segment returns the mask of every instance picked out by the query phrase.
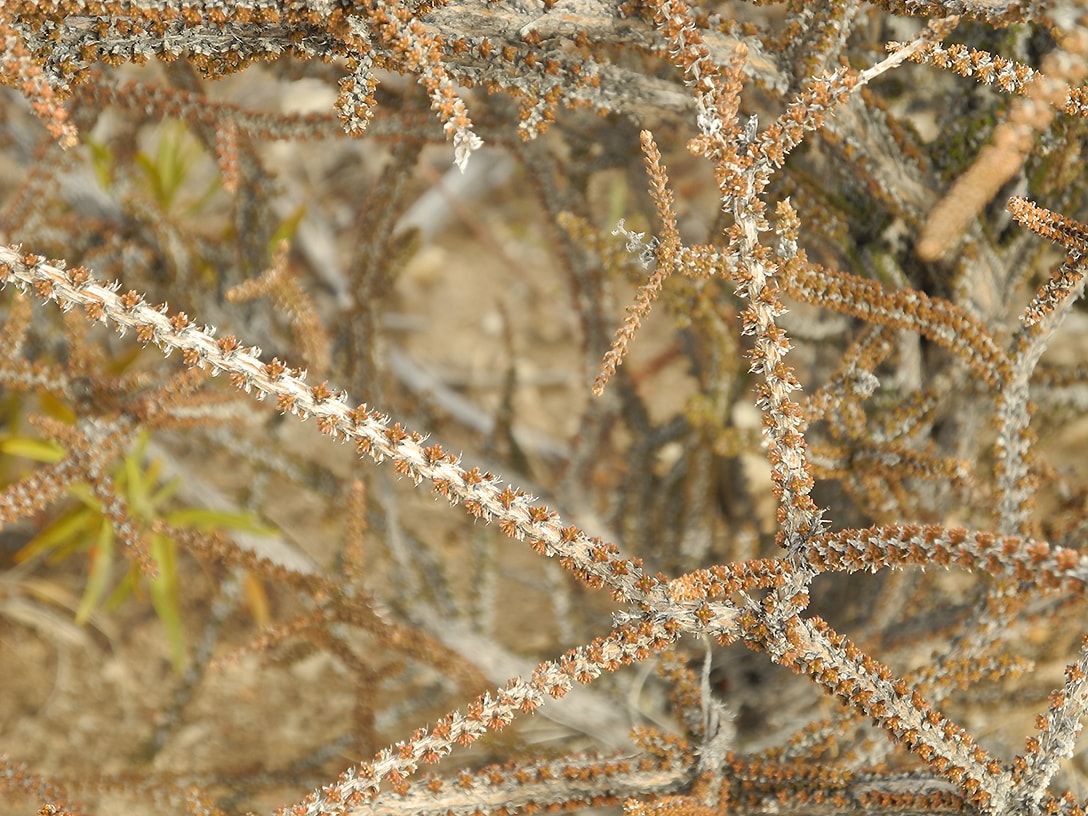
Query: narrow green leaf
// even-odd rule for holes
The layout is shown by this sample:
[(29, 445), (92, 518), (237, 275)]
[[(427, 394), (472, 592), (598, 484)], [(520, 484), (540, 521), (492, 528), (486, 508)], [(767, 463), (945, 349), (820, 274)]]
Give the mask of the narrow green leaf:
[(102, 518), (97, 538), (91, 550), (91, 571), (75, 617), (77, 623), (82, 624), (87, 622), (92, 614), (98, 607), (106, 592), (113, 562), (114, 544), (114, 530), (108, 520)]
[(269, 252), (273, 254), (281, 241), (291, 241), (295, 234), (301, 222), (306, 215), (307, 209), (305, 205), (300, 205), (294, 211), (278, 224), (269, 241)]
[(61, 461), (66, 456), (66, 450), (54, 441), (37, 439), (28, 437), (13, 436), (11, 437), (0, 438), (0, 453), (14, 456), (18, 456), (40, 462), (51, 464)]
[(109, 191), (112, 185), (114, 157), (112, 149), (107, 145), (86, 137), (83, 140), (89, 152), (92, 166), (99, 184), (103, 190)]
[(15, 558), (16, 562), (23, 562), (50, 552), (69, 542), (75, 543), (78, 547), (86, 545), (96, 523), (100, 520), (100, 516), (81, 505), (61, 515), (45, 527), (16, 553)]
[(178, 588), (177, 558), (176, 545), (171, 539), (160, 534), (152, 534), (150, 547), (152, 556), (156, 563), (158, 572), (157, 576), (150, 581), (150, 593), (153, 606), (166, 631), (171, 653), (171, 660), (176, 671), (180, 673), (184, 669), (186, 662), (186, 652), (184, 634), (181, 621)]
[(246, 512), (231, 512), (200, 508), (185, 508), (165, 515), (164, 519), (172, 525), (204, 531), (215, 529), (229, 529), (263, 535), (272, 535), (275, 531), (271, 528), (263, 525), (254, 514)]

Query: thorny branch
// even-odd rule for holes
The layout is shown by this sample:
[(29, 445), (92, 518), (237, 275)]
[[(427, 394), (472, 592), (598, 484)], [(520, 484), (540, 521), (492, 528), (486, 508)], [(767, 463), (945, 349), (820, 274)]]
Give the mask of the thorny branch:
[[(1044, 356), (1081, 321), (1088, 191), (1083, 178), (1085, 14), (1074, 4), (788, 2), (781, 10), (678, 0), (420, 3), (232, 0), (13, 0), (0, 9), (0, 79), (45, 127), (31, 151), (28, 118), (5, 112), (4, 146), (31, 164), (0, 213), (0, 278), (14, 293), (6, 304), (2, 454), (36, 457), (40, 468), (1, 470), (0, 525), (25, 539), (16, 557), (33, 565), (86, 549), (92, 566), (79, 617), (87, 617), (109, 582), (115, 538), (173, 634), (180, 634), (176, 547), (205, 563), (216, 589), (205, 640), (153, 740), (177, 726), (204, 675), (304, 641), (332, 656), (357, 683), (347, 732), (304, 758), (292, 815), (558, 812), (621, 803), (632, 816), (775, 812), (1084, 814), (1077, 740), (1088, 701), (1082, 607), (1087, 577), (1088, 485), (1040, 442), (1040, 404), (1056, 426), (1080, 415), (1083, 363), (1048, 364)], [(457, 454), (410, 427), (434, 408), (401, 398), (386, 368), (395, 300), (419, 236), (399, 226), (426, 143), (447, 142), (460, 172), (502, 165), (495, 144), (516, 160), (574, 310), (582, 361), (601, 361), (589, 406), (563, 408), (570, 445), (536, 458), (513, 430), (525, 376), (517, 347), (534, 344), (530, 309), (512, 310), (515, 287), (498, 288), (499, 404), (480, 457)], [(301, 572), (162, 512), (129, 452), (141, 434), (247, 427), (215, 437), (238, 459), (317, 491), (339, 478), (324, 460), (312, 471), (277, 449), (275, 428), (256, 407), (207, 384), (201, 370), (317, 429), (558, 564), (587, 590), (607, 588), (615, 607), (605, 611), (553, 573), (543, 580), (562, 645), (530, 672), (478, 693), (479, 655), (459, 653), (431, 629), (459, 616), (461, 589), (474, 610), (496, 609), (495, 590), (532, 585), (471, 527), (479, 557), (444, 582), (434, 543), (413, 540), (392, 489), (351, 486), (352, 523), (334, 569)], [(633, 733), (633, 749), (602, 758), (572, 748), (551, 759), (512, 751), (507, 764), (422, 780), (418, 771), (631, 664), (657, 662), (671, 703)], [(0, 756), (0, 789), (41, 799), (41, 813), (78, 812), (67, 789), (126, 790), (159, 807), (218, 814), (234, 807), (213, 777), (183, 782), (161, 773), (52, 780)], [(1030, 671), (1033, 659), (1067, 664), (1021, 750), (1000, 742), (954, 692)], [(433, 721), (384, 747), (384, 681), (414, 690), (391, 658), (437, 671), (459, 696), (445, 716), (416, 699), (408, 714)], [(324, 113), (285, 113), (210, 94), (197, 75), (219, 80), (248, 68), (280, 90), (305, 77), (330, 93)], [(328, 211), (290, 206), (299, 182), (271, 165), (264, 141), (332, 140)], [(774, 725), (789, 691), (759, 715), (736, 668), (752, 658), (790, 669), (803, 687), (843, 704), (835, 716), (817, 705)], [(254, 579), (296, 595), (302, 608), (215, 661), (216, 635), (244, 590), (255, 610), (267, 601)], [(369, 585), (371, 495), (376, 493), (394, 586), (419, 598), (385, 599)], [(561, 311), (531, 260), (500, 247), (500, 273), (516, 279), (555, 323)], [(156, 360), (135, 367), (74, 315), (182, 359), (179, 375)], [(186, 201), (186, 141), (212, 160), (210, 192)], [(365, 146), (392, 144), (368, 202), (356, 214)], [(654, 378), (678, 359), (687, 385), (683, 407), (665, 409)], [(649, 362), (631, 360), (665, 310), (678, 326)], [(184, 121), (185, 137), (142, 146), (144, 118)], [(606, 341), (625, 276), (639, 285), (610, 349)], [(969, 79), (1015, 97), (1007, 107), (969, 95)], [(934, 566), (985, 577), (967, 588), (933, 578)], [(855, 604), (842, 600), (865, 571), (884, 579)], [(683, 637), (717, 645), (692, 672)], [(344, 753), (372, 757), (332, 777), (323, 763)], [(638, 187), (629, 153), (644, 163), (649, 201), (625, 193)], [(600, 187), (609, 184), (621, 225), (605, 224)], [(1012, 184), (1008, 224), (989, 203)], [(1042, 625), (1059, 659), (1023, 634)], [(192, 216), (217, 196), (221, 210), (203, 224)], [(608, 242), (622, 232), (639, 265)], [(270, 360), (239, 335), (277, 348)], [(97, 545), (70, 544), (92, 526)], [(156, 58), (163, 71), (125, 72)], [(470, 231), (490, 229), (462, 207)], [(349, 390), (390, 409), (349, 402)], [(316, 278), (336, 296), (310, 296)], [(25, 305), (54, 302), (64, 317)], [(679, 146), (704, 163), (691, 171)]]

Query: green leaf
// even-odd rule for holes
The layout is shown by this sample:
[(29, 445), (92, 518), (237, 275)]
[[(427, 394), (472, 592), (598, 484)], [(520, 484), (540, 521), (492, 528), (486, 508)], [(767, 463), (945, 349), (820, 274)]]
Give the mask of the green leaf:
[(29, 437), (10, 436), (0, 438), (0, 453), (21, 457), (49, 464), (61, 461), (66, 456), (66, 450), (58, 444), (49, 440), (42, 440)]
[(101, 504), (91, 491), (91, 487), (84, 482), (70, 484), (68, 488), (68, 493), (77, 499), (86, 506), (95, 512), (101, 515)]
[(157, 468), (150, 466), (144, 471), (142, 464), (149, 436), (145, 431), (140, 434), (137, 444), (123, 457), (123, 479), (118, 481), (118, 488), (124, 495), (133, 514), (139, 519), (148, 520), (154, 517), (155, 505), (152, 499), (152, 494), (157, 476)]
[(84, 142), (90, 155), (91, 163), (100, 186), (104, 191), (109, 191), (112, 185), (114, 158), (113, 151), (109, 146), (89, 138), (84, 138)]
[[(182, 480), (176, 477), (159, 486), (151, 496), (149, 500), (153, 507), (158, 508), (166, 501), (175, 494), (182, 484)], [(155, 460), (152, 464), (152, 468), (154, 472), (154, 479), (149, 478), (149, 482), (156, 481), (161, 470), (161, 460)]]
[(231, 512), (200, 508), (187, 508), (164, 515), (164, 520), (177, 527), (185, 527), (201, 531), (216, 529), (229, 529), (263, 535), (272, 535), (276, 531), (262, 524), (254, 514), (246, 512)]
[(86, 623), (99, 605), (106, 592), (112, 569), (114, 549), (114, 531), (109, 521), (103, 518), (100, 523), (98, 536), (91, 550), (91, 569), (85, 589), (76, 613), (76, 622), (80, 624)]
[(16, 553), (15, 558), (16, 562), (22, 562), (56, 550), (67, 555), (86, 546), (92, 533), (101, 516), (85, 507), (80, 506), (61, 515), (45, 527)]
[(136, 163), (143, 172), (150, 186), (153, 198), (162, 206), (166, 198), (163, 181), (159, 170), (155, 163), (150, 157), (140, 151), (135, 158)]
[(140, 567), (136, 564), (130, 562), (129, 567), (125, 572), (123, 576), (103, 603), (102, 608), (109, 612), (115, 611), (126, 600), (131, 596), (135, 596), (140, 601), (145, 600), (140, 590)]
[(191, 216), (200, 214), (208, 205), (212, 200), (222, 189), (222, 181), (220, 177), (216, 175), (209, 183), (201, 194), (185, 210), (185, 214)]
[(166, 196), (165, 209), (169, 208), (173, 203), (186, 175), (187, 155), (184, 138), (185, 132), (184, 126), (179, 124), (164, 131), (157, 145), (155, 160), (161, 175), (163, 190)]
[(274, 254), (280, 242), (285, 240), (289, 241), (293, 238), (302, 219), (305, 217), (307, 210), (305, 205), (300, 205), (286, 218), (278, 224), (271, 237), (268, 244), (270, 253)]
[(39, 407), (44, 414), (67, 424), (74, 424), (78, 418), (72, 407), (55, 394), (47, 390), (41, 392), (39, 396)]
[(181, 621), (178, 588), (177, 557), (176, 545), (171, 539), (163, 535), (155, 533), (151, 535), (151, 554), (157, 565), (158, 574), (150, 582), (150, 592), (152, 604), (165, 629), (170, 647), (171, 659), (175, 670), (180, 673), (184, 669), (186, 662), (186, 652), (184, 634)]

